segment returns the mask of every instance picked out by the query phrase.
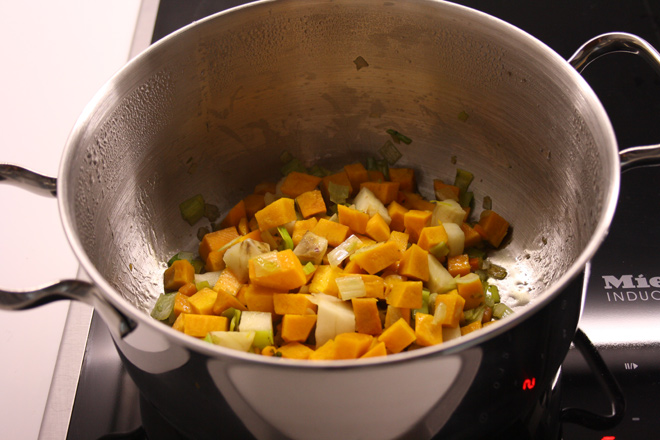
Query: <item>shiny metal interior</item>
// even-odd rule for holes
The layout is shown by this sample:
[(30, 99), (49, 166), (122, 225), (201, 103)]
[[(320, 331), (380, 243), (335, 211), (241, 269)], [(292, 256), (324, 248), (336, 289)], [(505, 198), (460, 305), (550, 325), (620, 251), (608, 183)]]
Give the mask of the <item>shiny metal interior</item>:
[[(197, 250), (196, 230), (181, 219), (178, 203), (198, 193), (225, 212), (263, 180), (279, 180), (280, 156), (285, 149), (308, 165), (319, 164), (331, 169), (375, 155), (389, 137), (384, 130), (394, 128), (414, 139), (411, 145), (399, 145), (403, 157), (395, 166), (416, 168), (420, 192), (433, 199), (432, 179), (452, 180), (457, 166), (474, 172), (475, 214), (481, 212), (483, 196), (491, 196), (494, 208), (514, 225), (509, 244), (494, 257), (512, 273), (503, 286), (511, 305), (522, 304), (516, 293), (524, 291), (536, 297), (563, 278), (576, 262), (585, 263), (606, 231), (617, 189), (619, 172), (613, 133), (600, 104), (584, 81), (560, 57), (520, 31), (493, 18), (445, 2), (401, 0), (387, 2), (367, 0), (303, 1), (283, 0), (244, 7), (206, 19), (159, 42), (129, 64), (99, 92), (76, 126), (67, 147), (59, 184), (64, 221), (75, 237), (73, 246), (92, 278), (105, 280), (129, 302), (146, 314), (162, 289), (162, 273), (167, 259), (179, 250)], [(361, 56), (369, 65), (358, 69), (355, 59)]]

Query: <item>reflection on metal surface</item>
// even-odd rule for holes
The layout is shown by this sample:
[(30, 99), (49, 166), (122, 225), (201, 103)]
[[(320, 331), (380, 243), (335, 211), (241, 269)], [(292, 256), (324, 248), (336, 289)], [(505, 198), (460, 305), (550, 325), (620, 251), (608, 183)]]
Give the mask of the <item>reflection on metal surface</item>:
[[(220, 361), (209, 360), (208, 367), (210, 375), (237, 415), (257, 438), (278, 438), (305, 439), (312, 438), (343, 439), (430, 438), (441, 429), (446, 414), (451, 414), (462, 398), (481, 360), (481, 351), (477, 349), (461, 355), (433, 357), (416, 361), (371, 366), (367, 368), (287, 368), (242, 364), (227, 365)], [(458, 390), (459, 374), (470, 379)], [(452, 394), (450, 398), (445, 398), (450, 389)], [(322, 400), (313, 396), (326, 396)]]

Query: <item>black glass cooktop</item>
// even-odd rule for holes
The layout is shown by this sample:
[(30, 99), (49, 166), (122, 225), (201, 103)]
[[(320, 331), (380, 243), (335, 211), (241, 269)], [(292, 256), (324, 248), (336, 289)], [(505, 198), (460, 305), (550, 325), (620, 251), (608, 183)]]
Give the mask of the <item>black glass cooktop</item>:
[[(660, 404), (660, 226), (660, 166), (624, 172), (618, 206), (610, 233), (592, 263), (581, 327), (596, 345), (609, 368), (622, 387), (627, 403), (625, 418), (617, 427), (604, 431), (596, 431), (568, 424), (563, 425), (563, 439), (604, 439), (613, 440), (651, 438), (660, 431), (660, 419), (656, 414)], [(476, 0), (454, 2), (480, 10), (509, 22), (541, 40), (566, 59), (583, 43), (601, 33), (617, 31), (635, 33), (660, 49), (660, 3), (647, 0), (616, 1), (612, 0), (503, 0)], [(132, 438), (144, 438), (144, 432), (138, 429), (139, 393), (123, 371), (104, 326), (93, 325), (70, 426), (69, 439), (98, 438), (115, 431), (135, 430)], [(612, 122), (621, 149), (632, 146), (660, 143), (660, 75), (639, 58), (629, 54), (613, 54), (590, 65), (583, 74), (601, 100)], [(562, 369), (562, 407), (575, 405), (603, 413), (611, 411), (609, 405), (579, 354), (571, 350)], [(216, 12), (246, 2), (227, 0), (161, 0), (154, 29), (153, 42), (189, 23)], [(113, 401), (111, 414), (93, 409), (104, 399)]]

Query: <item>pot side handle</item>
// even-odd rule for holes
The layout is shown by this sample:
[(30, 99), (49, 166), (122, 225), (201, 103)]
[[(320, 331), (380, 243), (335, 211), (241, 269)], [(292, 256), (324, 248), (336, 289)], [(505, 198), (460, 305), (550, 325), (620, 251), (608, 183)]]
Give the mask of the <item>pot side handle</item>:
[[(595, 37), (584, 44), (567, 60), (578, 72), (582, 72), (590, 63), (601, 56), (616, 52), (624, 52), (639, 55), (650, 64), (660, 76), (660, 54), (651, 44), (639, 37), (628, 33), (607, 33)], [(632, 147), (619, 151), (622, 171), (646, 165), (660, 165), (660, 144), (655, 145)]]
[[(114, 336), (122, 338), (132, 331), (137, 325), (113, 306), (100, 295), (93, 284), (79, 280), (64, 280), (51, 285), (29, 291), (8, 291), (0, 289), (0, 310), (23, 310), (37, 307), (55, 301), (64, 299), (73, 300), (78, 300), (93, 306), (103, 319)], [(43, 196), (56, 196), (56, 179), (42, 175), (18, 166), (6, 164), (0, 164), (0, 182), (4, 182), (14, 184), (24, 189)]]

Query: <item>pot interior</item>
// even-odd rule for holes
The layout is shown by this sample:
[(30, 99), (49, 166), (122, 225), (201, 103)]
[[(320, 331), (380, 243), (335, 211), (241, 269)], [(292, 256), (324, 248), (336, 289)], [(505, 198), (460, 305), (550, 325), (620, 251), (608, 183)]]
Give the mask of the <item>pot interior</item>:
[(433, 200), (433, 179), (452, 181), (458, 167), (474, 172), (475, 216), (481, 211), (484, 196), (492, 197), (493, 207), (513, 225), (510, 242), (492, 258), (509, 270), (510, 276), (499, 285), (507, 304), (524, 305), (529, 294), (534, 305), (574, 267), (604, 234), (619, 172), (613, 133), (597, 98), (570, 66), (544, 46), (518, 30), (488, 16), (449, 3), (406, 0), (388, 2), (343, 0), (263, 2), (206, 19), (161, 41), (133, 61), (102, 89), (75, 127), (62, 168), (64, 217), (72, 232), (74, 246), (90, 274), (103, 279), (146, 317), (162, 288), (162, 275), (167, 259), (180, 250), (197, 251), (197, 226), (191, 227), (181, 219), (178, 203), (198, 193), (224, 213), (253, 190), (258, 182), (280, 180), (280, 156), (285, 150), (308, 166), (316, 164), (332, 169), (371, 157), (381, 158), (378, 151), (390, 137), (386, 132), (390, 127), (407, 135), (414, 142), (397, 146), (403, 155), (395, 167), (415, 167), (419, 192)]

